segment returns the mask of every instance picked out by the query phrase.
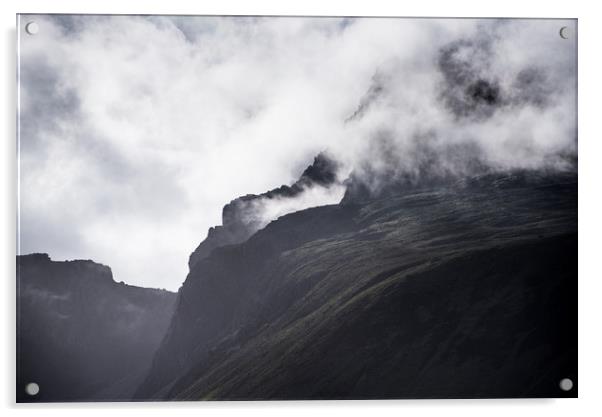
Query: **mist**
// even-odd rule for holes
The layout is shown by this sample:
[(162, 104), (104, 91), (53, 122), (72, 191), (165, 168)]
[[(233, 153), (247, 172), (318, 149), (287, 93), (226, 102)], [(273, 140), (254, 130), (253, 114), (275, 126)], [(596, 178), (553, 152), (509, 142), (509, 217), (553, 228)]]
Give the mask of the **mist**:
[(111, 266), (116, 280), (139, 285), (177, 289), (186, 276), (188, 256), (213, 225), (221, 224), (221, 207), (238, 196), (261, 192), (294, 182), (317, 153), (325, 150), (340, 163), (339, 183), (331, 187), (312, 187), (293, 199), (259, 200), (253, 212), (263, 226), (283, 214), (314, 206), (338, 203), (344, 194), (343, 180), (352, 174), (376, 190), (395, 178), (408, 176), (417, 181), (424, 175), (464, 176), (487, 170), (574, 170), (576, 158), (576, 36), (566, 41), (557, 34), (562, 25), (576, 33), (576, 22), (559, 20), (387, 19), (281, 18), (35, 16), (41, 31), (35, 36), (21, 35), (19, 57), (20, 83), (20, 253), (48, 252), (53, 259), (91, 259)]

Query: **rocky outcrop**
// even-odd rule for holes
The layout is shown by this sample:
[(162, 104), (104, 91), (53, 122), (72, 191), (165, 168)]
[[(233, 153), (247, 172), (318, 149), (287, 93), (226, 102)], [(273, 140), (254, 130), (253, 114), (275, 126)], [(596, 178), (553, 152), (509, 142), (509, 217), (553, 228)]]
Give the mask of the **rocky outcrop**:
[(225, 205), (222, 212), (222, 225), (209, 228), (207, 237), (195, 250), (191, 255), (189, 261), (189, 266), (191, 270), (197, 262), (206, 257), (217, 247), (243, 242), (265, 225), (256, 212), (262, 208), (257, 204), (265, 200), (278, 199), (290, 199), (294, 198), (311, 187), (329, 187), (337, 181), (338, 163), (324, 153), (320, 153), (314, 159), (313, 163), (307, 167), (298, 180), (290, 186), (284, 185), (280, 187), (258, 195), (251, 194), (240, 197)]
[[(115, 282), (109, 267), (87, 260), (55, 262), (46, 253), (17, 256), (17, 402), (108, 401), (128, 401), (150, 366), (152, 358), (171, 320), (177, 294), (162, 290), (137, 287)], [(41, 391), (35, 396), (26, 395), (24, 388), (30, 382), (38, 383)]]

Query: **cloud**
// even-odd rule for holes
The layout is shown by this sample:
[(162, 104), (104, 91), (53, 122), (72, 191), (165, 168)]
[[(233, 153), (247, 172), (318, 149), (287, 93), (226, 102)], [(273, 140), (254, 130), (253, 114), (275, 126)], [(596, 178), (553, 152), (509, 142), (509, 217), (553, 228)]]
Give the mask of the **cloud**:
[(253, 229), (261, 229), (275, 219), (287, 214), (313, 207), (335, 204), (339, 203), (343, 198), (347, 187), (340, 183), (336, 183), (329, 186), (324, 186), (316, 185), (305, 187), (301, 193), (292, 197), (277, 196), (272, 198), (259, 198), (250, 202), (250, 207), (245, 210), (245, 223), (256, 225)]
[[(420, 175), (427, 166), (446, 175), (466, 174), (476, 161), (493, 169), (568, 169), (567, 156), (576, 155), (575, 69), (575, 41), (558, 37), (559, 26), (575, 27), (574, 21), (542, 20), (263, 18), (92, 16), (35, 16), (41, 31), (35, 36), (21, 36), (20, 63), (21, 88), (20, 201), (21, 253), (49, 252), (54, 259), (90, 258), (112, 266), (115, 278), (134, 284), (176, 289), (187, 275), (187, 258), (212, 225), (220, 224), (221, 206), (237, 197), (292, 183), (318, 152), (327, 150), (342, 162), (342, 177), (352, 172), (374, 179), (375, 188), (384, 176)], [(264, 222), (284, 212), (337, 200), (341, 189), (321, 196), (315, 190), (291, 202), (261, 208)]]

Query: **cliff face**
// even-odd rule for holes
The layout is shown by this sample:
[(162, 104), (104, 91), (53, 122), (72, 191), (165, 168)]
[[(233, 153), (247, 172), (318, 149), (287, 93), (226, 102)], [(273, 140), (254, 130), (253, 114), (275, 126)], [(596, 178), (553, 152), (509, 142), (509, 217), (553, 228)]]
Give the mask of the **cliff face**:
[(341, 204), (312, 208), (280, 217), (241, 243), (217, 246), (195, 262), (179, 294), (175, 313), (149, 373), (135, 395), (137, 399), (256, 399), (504, 397), (576, 396), (576, 389), (566, 394), (558, 389), (558, 380), (567, 377), (576, 380), (577, 175), (519, 175), (486, 175), (454, 183), (392, 187), (377, 195), (350, 191)]
[[(172, 316), (176, 294), (167, 291), (136, 287), (114, 282), (110, 267), (88, 261), (53, 262), (47, 254), (17, 256), (17, 398), (19, 402), (129, 400), (142, 375), (147, 372), (156, 349), (164, 335)], [(24, 387), (29, 381), (40, 385), (40, 393), (34, 397), (25, 394)]]
[(191, 255), (189, 261), (190, 270), (194, 267), (196, 263), (209, 255), (215, 248), (245, 241), (254, 233), (265, 226), (262, 220), (258, 218), (258, 212), (261, 208), (261, 204), (273, 199), (286, 200), (293, 199), (312, 187), (321, 187), (328, 188), (337, 182), (336, 172), (339, 165), (323, 152), (316, 157), (311, 165), (307, 167), (298, 180), (290, 186), (284, 185), (280, 187), (258, 195), (249, 194), (238, 198), (224, 206), (222, 214), (222, 225), (213, 227), (209, 229), (207, 238), (199, 245)]

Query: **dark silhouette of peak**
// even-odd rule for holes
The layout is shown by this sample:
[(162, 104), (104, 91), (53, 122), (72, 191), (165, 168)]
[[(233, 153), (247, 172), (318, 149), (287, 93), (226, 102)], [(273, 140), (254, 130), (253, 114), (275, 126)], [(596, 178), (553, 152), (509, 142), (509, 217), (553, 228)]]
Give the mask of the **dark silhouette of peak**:
[(576, 381), (576, 365), (577, 179), (576, 174), (526, 173), (484, 174), (445, 182), (404, 183), (376, 195), (348, 199), (344, 204), (315, 207), (282, 216), (240, 243), (219, 247), (199, 259), (180, 290), (179, 302), (168, 331), (154, 359), (153, 366), (135, 395), (137, 399), (228, 400), (306, 399), (546, 397), (576, 396), (576, 390), (561, 392), (557, 384), (563, 377)]
[[(410, 176), (355, 173), (347, 180), (347, 194), (340, 204), (319, 206), (286, 214), (260, 228), (248, 220), (254, 203), (263, 199), (293, 197), (308, 186), (327, 186), (336, 182), (337, 164), (320, 154), (295, 183), (260, 194), (240, 197), (223, 208), (223, 225), (211, 229), (191, 259), (191, 270), (177, 295), (163, 290), (141, 288), (115, 282), (109, 267), (87, 260), (55, 262), (46, 253), (18, 256), (17, 401), (199, 400), (430, 398), (546, 397), (576, 396), (578, 390), (560, 391), (557, 384), (563, 377), (577, 381), (576, 307), (577, 237), (577, 175), (573, 172), (518, 171), (506, 172), (474, 171), (473, 175), (441, 175), (425, 168), (423, 177)], [(22, 389), (29, 381), (40, 384), (40, 394), (28, 398)]]
[(308, 182), (312, 184), (318, 184), (328, 186), (336, 181), (336, 175), (339, 165), (335, 160), (330, 158), (324, 153), (319, 153), (314, 159), (313, 163), (305, 169), (300, 178), (300, 182)]
[(30, 254), (22, 255), (20, 257), (22, 263), (37, 262), (51, 261), (49, 254), (45, 253), (34, 253)]
[(313, 163), (305, 169), (298, 180), (290, 186), (284, 185), (258, 195), (250, 194), (238, 198), (225, 205), (222, 211), (222, 225), (210, 228), (206, 239), (202, 241), (189, 258), (189, 268), (192, 269), (196, 263), (207, 256), (216, 248), (227, 245), (239, 243), (247, 239), (264, 225), (258, 216), (262, 200), (295, 198), (309, 188), (315, 186), (328, 187), (336, 183), (339, 164), (324, 153), (320, 153), (314, 158)]
[[(114, 401), (130, 399), (141, 378), (147, 371), (154, 353), (166, 331), (175, 306), (176, 294), (163, 290), (137, 287), (114, 282), (110, 267), (87, 260), (77, 260), (60, 262), (52, 261), (46, 253), (17, 256), (17, 402), (96, 401)], [(35, 396), (27, 396), (23, 388), (32, 381), (40, 385), (40, 392)]]

